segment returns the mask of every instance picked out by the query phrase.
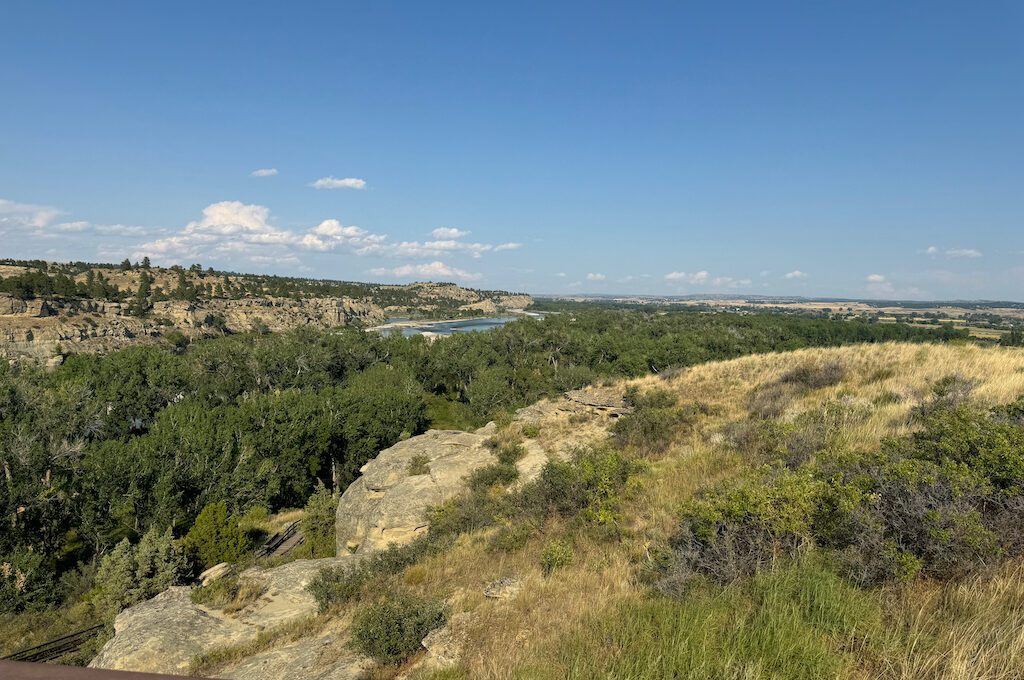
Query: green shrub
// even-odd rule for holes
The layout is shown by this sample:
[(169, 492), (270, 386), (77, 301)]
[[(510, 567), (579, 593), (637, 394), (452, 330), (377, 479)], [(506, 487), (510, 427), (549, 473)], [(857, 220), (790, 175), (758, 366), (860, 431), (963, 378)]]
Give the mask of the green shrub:
[(427, 514), (430, 524), (429, 535), (436, 537), (453, 537), (457, 535), (482, 529), (493, 525), (498, 518), (506, 516), (511, 512), (511, 497), (506, 494), (495, 494), (489, 489), (479, 489), (449, 500), (436, 507), (429, 510)]
[(633, 408), (631, 412), (618, 418), (611, 430), (617, 443), (621, 446), (635, 448), (641, 455), (650, 455), (659, 454), (665, 451), (681, 430), (694, 424), (699, 416), (709, 414), (707, 405), (697, 403), (684, 407), (677, 406), (677, 395), (669, 390), (657, 389), (641, 392), (630, 386), (625, 395), (626, 402)]
[(54, 603), (54, 585), (52, 572), (45, 568), (43, 555), (25, 550), (17, 550), (0, 558), (0, 614), (11, 614), (29, 609), (37, 609), (46, 607)]
[(221, 562), (237, 562), (248, 556), (252, 548), (247, 535), (240, 527), (236, 518), (228, 515), (225, 501), (209, 504), (199, 513), (194, 524), (184, 539), (185, 548), (194, 561), (204, 570)]
[(924, 417), (924, 428), (907, 439), (888, 443), (888, 448), (893, 455), (923, 459), (938, 463), (946, 460), (966, 465), (1007, 495), (1020, 495), (1024, 489), (1024, 424), (1003, 417), (1007, 410), (997, 410), (990, 418), (963, 406), (955, 408), (938, 410)]
[(937, 411), (957, 409), (968, 404), (975, 387), (974, 382), (970, 379), (960, 375), (950, 375), (942, 378), (933, 385), (930, 396), (912, 410), (912, 414), (919, 418), (926, 418)]
[[(805, 547), (817, 546), (833, 552), (846, 575), (864, 586), (908, 579), (919, 573), (939, 579), (957, 578), (1003, 555), (1024, 554), (1024, 424), (1014, 419), (1011, 406), (984, 413), (961, 407), (936, 409), (923, 416), (923, 429), (907, 437), (886, 441), (878, 452), (854, 453), (837, 446), (828, 433), (841, 429), (845, 419), (858, 417), (842, 405), (827, 406), (783, 428), (767, 421), (749, 423), (746, 432), (769, 432), (771, 443), (763, 448), (781, 454), (781, 462), (707, 493), (684, 507), (680, 531), (671, 542), (668, 558), (659, 557), (653, 567), (660, 575), (659, 588), (678, 594), (700, 575), (724, 583), (770, 568), (781, 555), (793, 555)], [(793, 434), (808, 433), (821, 426), (826, 436), (809, 435), (808, 451), (815, 451), (814, 457), (793, 458)]]
[(190, 594), (190, 598), (193, 603), (219, 608), (225, 607), (236, 598), (240, 590), (240, 583), (237, 574), (232, 573), (223, 576), (213, 581), (207, 585), (194, 588)]
[(425, 475), (430, 473), (430, 468), (429, 464), (430, 460), (429, 456), (422, 454), (415, 454), (410, 460), (407, 467), (407, 475), (412, 476)]
[(383, 663), (399, 663), (421, 649), (421, 642), (431, 631), (444, 625), (447, 620), (447, 609), (443, 602), (419, 598), (413, 594), (399, 592), (392, 594), (358, 612), (352, 623), (352, 643), (357, 650)]
[(524, 437), (531, 438), (535, 438), (539, 436), (541, 429), (538, 424), (527, 424), (522, 427), (521, 431)]
[(488, 549), (495, 552), (511, 552), (522, 548), (538, 532), (538, 525), (532, 520), (512, 521), (503, 526), (497, 531), (488, 544)]
[(577, 450), (570, 461), (551, 461), (546, 464), (536, 481), (522, 489), (521, 493), (512, 500), (521, 516), (545, 517), (551, 513), (601, 524), (610, 524), (616, 521), (619, 495), (631, 475), (640, 467), (619, 450), (609, 446)]
[(763, 419), (772, 419), (781, 417), (791, 405), (795, 395), (794, 389), (786, 384), (773, 383), (759, 387), (751, 392), (748, 402), (748, 410), (751, 415)]
[(136, 547), (125, 538), (100, 561), (96, 577), (96, 591), (94, 603), (98, 612), (105, 618), (113, 616), (126, 607), (154, 596), (172, 585), (179, 583), (186, 574), (186, 558), (174, 542), (170, 529), (160, 534), (154, 526), (142, 538)]
[(389, 546), (386, 550), (374, 553), (355, 564), (324, 568), (318, 572), (307, 587), (317, 602), (320, 611), (325, 612), (333, 606), (348, 603), (361, 597), (368, 585), (384, 577), (398, 573), (429, 555), (434, 554), (448, 545), (445, 541), (430, 538), (429, 534), (402, 546), (395, 545)]
[(841, 382), (845, 376), (845, 368), (836, 360), (823, 363), (809, 363), (801, 365), (782, 375), (779, 379), (779, 383), (795, 385), (805, 390), (814, 390), (835, 385)]
[(805, 472), (796, 472), (783, 468), (762, 468), (741, 481), (709, 492), (683, 506), (681, 529), (670, 543), (674, 556), (661, 565), (662, 573), (658, 585), (663, 592), (678, 595), (687, 590), (696, 576), (707, 576), (722, 584), (772, 567), (779, 555), (792, 555), (813, 540), (813, 519), (824, 485)]
[(518, 468), (512, 463), (498, 462), (475, 470), (468, 478), (467, 482), (470, 489), (476, 491), (483, 491), (495, 486), (505, 486), (515, 481), (519, 475)]
[(496, 453), (499, 463), (507, 465), (513, 465), (520, 460), (526, 455), (526, 450), (519, 442), (508, 442), (499, 446)]
[(334, 557), (336, 550), (336, 514), (338, 502), (338, 497), (320, 482), (316, 492), (310, 497), (305, 506), (303, 518), (300, 525), (304, 538), (301, 556), (311, 558)]
[(553, 540), (546, 544), (543, 550), (540, 562), (542, 571), (545, 576), (549, 575), (558, 569), (562, 568), (571, 564), (574, 558), (574, 552), (571, 546), (561, 541)]

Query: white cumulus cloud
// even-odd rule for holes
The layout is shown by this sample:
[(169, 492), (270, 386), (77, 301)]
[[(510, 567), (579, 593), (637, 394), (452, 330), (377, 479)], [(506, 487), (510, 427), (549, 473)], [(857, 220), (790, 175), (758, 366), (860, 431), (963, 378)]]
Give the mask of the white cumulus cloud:
[(886, 277), (881, 274), (871, 274), (866, 277), (866, 281), (870, 283), (882, 283), (886, 281)]
[[(374, 233), (355, 225), (344, 225), (337, 219), (327, 219), (306, 230), (286, 229), (275, 225), (266, 206), (235, 201), (223, 201), (206, 206), (200, 219), (190, 222), (180, 231), (143, 243), (132, 252), (134, 257), (149, 256), (160, 261), (179, 262), (200, 259), (223, 259), (242, 258), (259, 264), (269, 258), (282, 263), (292, 262), (303, 252), (325, 252), (344, 251), (354, 256), (421, 260), (432, 258), (431, 267), (449, 256), (461, 255), (477, 259), (486, 253), (517, 248), (519, 244), (508, 243), (497, 245), (464, 241), (454, 238), (425, 241), (391, 241), (386, 234)], [(469, 279), (477, 275), (453, 267), (448, 277)], [(397, 268), (381, 270), (394, 273)]]
[(585, 278), (589, 281), (603, 281), (607, 278), (605, 274), (601, 273), (587, 273)]
[(250, 176), (255, 177), (272, 177), (278, 175), (278, 170), (275, 168), (260, 168), (250, 173)]
[(342, 225), (337, 219), (327, 219), (303, 233), (276, 227), (271, 223), (269, 209), (264, 206), (233, 201), (223, 201), (204, 207), (202, 218), (189, 223), (179, 233), (142, 244), (135, 253), (170, 260), (192, 259), (202, 257), (240, 255), (253, 262), (261, 262), (259, 258), (274, 257), (284, 259), (296, 256), (294, 249), (324, 252), (346, 247), (354, 252), (384, 244), (387, 235), (371, 233), (359, 227)]
[(800, 270), (794, 270), (785, 274), (784, 278), (788, 280), (793, 280), (804, 279), (808, 278), (808, 274)]
[(366, 181), (358, 178), (334, 178), (332, 175), (315, 180), (311, 185), (315, 189), (355, 189), (360, 190), (366, 188)]
[(481, 279), (481, 274), (467, 271), (459, 268), (450, 266), (440, 261), (434, 261), (429, 263), (415, 264), (409, 264), (391, 268), (384, 267), (371, 269), (368, 273), (378, 276), (383, 276), (406, 279), (410, 278), (425, 279), (450, 279), (471, 281)]

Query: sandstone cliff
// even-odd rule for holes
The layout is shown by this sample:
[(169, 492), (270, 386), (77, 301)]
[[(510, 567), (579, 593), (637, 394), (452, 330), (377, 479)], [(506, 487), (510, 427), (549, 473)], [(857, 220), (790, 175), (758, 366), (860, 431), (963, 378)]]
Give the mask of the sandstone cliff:
[[(222, 273), (199, 269), (179, 270), (153, 267), (145, 271), (151, 282), (152, 308), (144, 318), (129, 314), (130, 302), (139, 288), (144, 270), (101, 267), (84, 268), (78, 264), (46, 263), (46, 267), (0, 263), (0, 276), (17, 285), (4, 290), (22, 291), (16, 296), (0, 292), (0, 357), (15, 358), (23, 355), (47, 360), (62, 352), (100, 352), (155, 341), (173, 330), (194, 338), (226, 332), (244, 332), (254, 330), (282, 331), (302, 326), (329, 328), (352, 324), (374, 326), (383, 323), (388, 316), (459, 317), (467, 312), (488, 315), (524, 309), (533, 303), (529, 296), (499, 291), (474, 290), (446, 283), (419, 283), (404, 285), (390, 285)], [(41, 290), (66, 290), (68, 283), (73, 294), (63, 297), (37, 292)], [(176, 295), (179, 285), (186, 285), (188, 295)], [(64, 288), (54, 287), (60, 277), (66, 283)], [(46, 283), (49, 277), (51, 288), (35, 288)], [(107, 292), (93, 294), (97, 285)], [(106, 298), (126, 300), (113, 303)]]
[(233, 333), (257, 330), (281, 331), (304, 326), (330, 328), (354, 323), (373, 325), (384, 321), (384, 311), (374, 304), (343, 298), (312, 298), (306, 299), (266, 298), (216, 299), (204, 301), (161, 301), (154, 303), (151, 314), (143, 318), (129, 315), (128, 304), (91, 300), (36, 299), (27, 301), (0, 294), (0, 356), (14, 357), (24, 355), (45, 358), (53, 355), (58, 345), (64, 350), (87, 352), (106, 351), (129, 345), (150, 342), (174, 330), (193, 338), (225, 332)]

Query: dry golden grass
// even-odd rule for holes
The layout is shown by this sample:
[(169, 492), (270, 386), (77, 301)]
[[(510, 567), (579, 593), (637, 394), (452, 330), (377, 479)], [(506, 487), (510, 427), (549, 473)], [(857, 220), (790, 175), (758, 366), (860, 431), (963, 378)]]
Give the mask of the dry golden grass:
[(872, 674), (882, 678), (953, 680), (999, 680), (1024, 677), (1024, 563), (1016, 559), (991, 572), (978, 574), (961, 582), (944, 584), (923, 582), (891, 591), (887, 608), (890, 618), (889, 634), (894, 638), (883, 642), (889, 653), (881, 656)]
[[(1018, 348), (986, 347), (974, 345), (932, 345), (883, 343), (831, 348), (814, 348), (790, 352), (748, 356), (725, 362), (716, 362), (693, 367), (670, 381), (649, 377), (634, 382), (640, 385), (670, 387), (688, 401), (703, 401), (722, 409), (724, 418), (737, 418), (744, 413), (751, 389), (775, 381), (796, 366), (836, 361), (844, 367), (846, 375), (840, 384), (811, 392), (793, 404), (795, 412), (813, 410), (829, 399), (851, 397), (873, 406), (870, 416), (848, 432), (851, 439), (869, 447), (877, 444), (881, 437), (905, 434), (911, 429), (910, 409), (931, 392), (932, 386), (944, 377), (957, 374), (977, 384), (971, 399), (982, 406), (991, 406), (1009, 401), (1024, 393), (1024, 351)], [(878, 404), (889, 396), (899, 397), (898, 402)]]
[[(915, 345), (892, 343), (752, 356), (693, 367), (667, 381), (654, 376), (615, 385), (668, 388), (678, 393), (682, 403), (702, 402), (713, 408), (633, 481), (622, 507), (622, 541), (603, 541), (570, 522), (552, 520), (519, 549), (501, 553), (488, 550), (494, 529), (462, 537), (453, 548), (413, 566), (392, 578), (390, 585), (449, 600), (453, 612), (473, 612), (461, 668), (436, 677), (509, 679), (529, 676), (528, 669), (564, 667), (564, 639), (643, 600), (645, 587), (637, 582), (637, 565), (643, 562), (651, 546), (661, 543), (675, 530), (680, 504), (702, 489), (738, 475), (753, 462), (723, 442), (722, 428), (747, 416), (751, 394), (799, 366), (837, 362), (846, 369), (841, 383), (804, 394), (796, 392), (782, 417), (787, 420), (820, 408), (831, 399), (857, 405), (859, 416), (844, 423), (846, 444), (864, 449), (876, 448), (883, 437), (904, 434), (916, 427), (910, 411), (930, 394), (934, 383), (954, 374), (975, 382), (972, 400), (983, 406), (1009, 402), (1024, 393), (1024, 350), (952, 345)], [(837, 652), (849, 660), (848, 677), (927, 678), (1024, 678), (1024, 565), (1016, 563), (958, 584), (915, 583), (912, 587), (873, 593), (888, 624), (856, 650), (836, 640)], [(550, 405), (538, 411), (528, 440), (553, 456), (606, 438), (612, 420), (603, 415), (575, 416)], [(294, 639), (297, 631), (283, 630), (267, 636), (249, 649), (229, 649), (200, 661), (199, 669), (208, 671), (247, 654)], [(573, 563), (544, 577), (539, 560), (545, 544), (554, 538), (573, 545)], [(482, 588), (490, 581), (509, 576), (522, 580), (521, 594), (510, 600), (485, 599)], [(335, 620), (306, 628), (305, 634), (317, 634), (325, 626), (347, 625), (352, 607), (334, 614)], [(514, 423), (501, 438), (522, 435), (523, 423)], [(752, 670), (743, 677), (770, 677)]]
[[(914, 429), (911, 409), (930, 394), (935, 382), (954, 374), (975, 382), (972, 401), (990, 407), (1024, 395), (1024, 351), (1008, 348), (986, 348), (970, 345), (917, 345), (890, 343), (751, 356), (693, 367), (668, 381), (655, 376), (620, 384), (673, 389), (684, 403), (698, 401), (715, 408), (637, 478), (638, 487), (623, 509), (626, 538), (615, 545), (591, 540), (562, 525), (546, 526), (544, 534), (513, 553), (487, 553), (485, 535), (465, 537), (456, 549), (407, 571), (405, 583), (429, 594), (452, 596), (457, 610), (475, 612), (464, 664), (464, 678), (512, 678), (527, 664), (536, 667), (555, 661), (559, 636), (637, 597), (636, 566), (651, 545), (663, 541), (673, 530), (680, 504), (700, 490), (737, 474), (750, 464), (741, 454), (720, 444), (722, 425), (746, 417), (751, 392), (801, 365), (838, 362), (846, 369), (842, 382), (795, 398), (784, 418), (820, 408), (827, 400), (842, 399), (862, 405), (863, 417), (847, 422), (846, 441), (859, 448), (875, 448), (883, 437), (904, 434)], [(863, 652), (870, 669), (858, 668), (853, 677), (934, 678), (1024, 678), (1024, 567), (1012, 565), (994, 577), (979, 577), (959, 585), (919, 584), (909, 590), (890, 593), (883, 608), (893, 623), (885, 630), (886, 640)], [(601, 418), (581, 425), (561, 415), (543, 419), (538, 440), (549, 452), (564, 448), (581, 428), (592, 438), (611, 423)], [(576, 543), (574, 564), (545, 579), (536, 562), (546, 539), (565, 534)], [(487, 581), (509, 575), (524, 579), (523, 593), (509, 603), (486, 600), (480, 590)]]

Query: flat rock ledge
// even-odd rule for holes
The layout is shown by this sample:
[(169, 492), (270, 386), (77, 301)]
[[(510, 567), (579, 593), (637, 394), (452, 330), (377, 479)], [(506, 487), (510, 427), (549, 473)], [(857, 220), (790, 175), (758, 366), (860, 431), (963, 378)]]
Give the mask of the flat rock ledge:
[(273, 569), (252, 568), (241, 573), (240, 578), (262, 580), (267, 590), (258, 601), (231, 617), (221, 611), (192, 603), (190, 597), (192, 588), (187, 586), (172, 587), (151, 599), (128, 608), (118, 614), (114, 623), (115, 635), (91, 662), (89, 667), (157, 673), (186, 674), (192, 658), (218, 648), (250, 641), (263, 631), (315, 613), (318, 606), (305, 587), (321, 568), (344, 563), (352, 557), (312, 560), (298, 560)]

